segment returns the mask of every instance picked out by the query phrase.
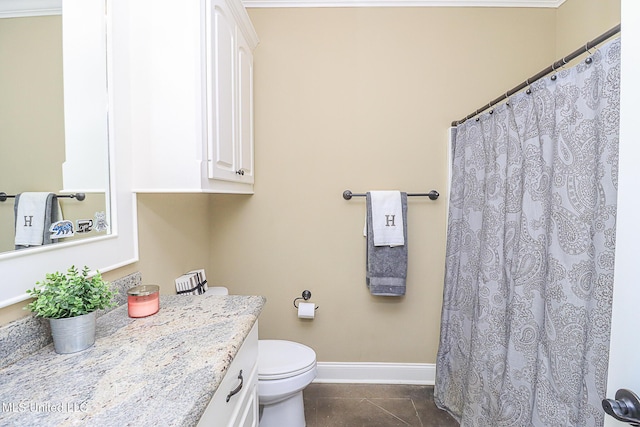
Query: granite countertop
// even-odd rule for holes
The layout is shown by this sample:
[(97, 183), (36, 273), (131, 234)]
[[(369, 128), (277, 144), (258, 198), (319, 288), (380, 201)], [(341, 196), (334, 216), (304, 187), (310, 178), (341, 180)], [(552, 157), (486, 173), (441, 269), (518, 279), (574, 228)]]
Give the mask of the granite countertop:
[(96, 343), (91, 348), (77, 353), (62, 355), (54, 353), (52, 343), (37, 352), (16, 362), (0, 371), (0, 425), (23, 426), (191, 426), (196, 425), (242, 343), (256, 321), (266, 300), (258, 296), (220, 296), (216, 295), (186, 296), (161, 296), (159, 313), (146, 318), (134, 319), (128, 317), (126, 304), (97, 319)]

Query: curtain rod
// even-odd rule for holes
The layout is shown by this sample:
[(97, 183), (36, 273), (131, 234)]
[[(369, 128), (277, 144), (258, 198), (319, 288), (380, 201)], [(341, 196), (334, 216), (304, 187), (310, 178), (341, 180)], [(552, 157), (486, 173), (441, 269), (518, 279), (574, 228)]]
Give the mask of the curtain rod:
[(480, 113), (492, 107), (516, 93), (520, 91), (536, 81), (553, 72), (559, 68), (603, 42), (616, 35), (621, 31), (621, 25), (619, 24), (612, 28), (586, 44), (586, 45), (576, 50), (565, 57), (558, 60), (548, 67), (528, 79), (487, 104), (461, 119), (457, 121), (452, 121), (451, 126), (455, 127), (476, 116)]

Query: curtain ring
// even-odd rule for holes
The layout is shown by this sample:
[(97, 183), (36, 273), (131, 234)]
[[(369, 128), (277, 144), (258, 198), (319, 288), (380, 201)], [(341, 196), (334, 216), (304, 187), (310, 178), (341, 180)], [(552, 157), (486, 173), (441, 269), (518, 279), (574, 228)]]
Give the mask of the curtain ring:
[(588, 65), (592, 63), (593, 61), (593, 56), (598, 50), (598, 46), (592, 46), (593, 50), (594, 48), (594, 53), (591, 53), (591, 48), (588, 48), (588, 42), (585, 46), (586, 49), (587, 47), (587, 52), (588, 52), (590, 56), (589, 56), (585, 59), (585, 63)]
[(591, 56), (592, 54), (590, 51), (589, 44), (588, 42), (585, 46), (585, 52), (586, 52), (590, 55), (585, 59), (585, 63), (588, 65), (591, 64), (593, 60)]
[(508, 93), (508, 90), (504, 95), (506, 102), (505, 104), (508, 106), (510, 106), (510, 101)]
[[(526, 94), (531, 94), (531, 89), (529, 86), (527, 90), (526, 89)], [(526, 85), (528, 86), (530, 85), (529, 80), (528, 78), (526, 81)]]

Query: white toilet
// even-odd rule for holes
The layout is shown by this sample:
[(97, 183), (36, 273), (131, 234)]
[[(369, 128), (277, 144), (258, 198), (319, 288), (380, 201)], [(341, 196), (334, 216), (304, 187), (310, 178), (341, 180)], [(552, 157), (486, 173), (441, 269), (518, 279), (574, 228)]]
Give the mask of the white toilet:
[(259, 340), (258, 363), (258, 394), (261, 413), (259, 427), (302, 427), (306, 425), (304, 414), (303, 394), (302, 390), (313, 381), (316, 376), (316, 354), (311, 348), (299, 343), (281, 340)]
[[(316, 354), (314, 350), (300, 343), (282, 340), (258, 340), (258, 394), (260, 409), (259, 427), (305, 427), (306, 423), (304, 415), (303, 389), (311, 383), (316, 376)], [(207, 293), (219, 295), (227, 295), (229, 290), (225, 287), (209, 287)]]

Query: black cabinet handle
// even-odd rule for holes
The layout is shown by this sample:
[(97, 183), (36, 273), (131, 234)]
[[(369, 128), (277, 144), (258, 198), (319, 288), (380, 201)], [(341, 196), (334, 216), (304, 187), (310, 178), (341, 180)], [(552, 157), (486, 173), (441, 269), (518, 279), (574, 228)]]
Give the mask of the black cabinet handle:
[(242, 389), (243, 385), (243, 372), (241, 369), (238, 376), (239, 381), (240, 379), (240, 384), (228, 394), (226, 398), (226, 402), (229, 402), (230, 399)]
[(625, 389), (621, 389), (616, 392), (615, 399), (604, 399), (602, 402), (603, 410), (609, 415), (620, 421), (625, 422), (633, 426), (640, 426), (640, 400), (636, 394), (629, 390)]
[(243, 176), (245, 173), (246, 172), (242, 169), (240, 169), (236, 171), (236, 174)]

